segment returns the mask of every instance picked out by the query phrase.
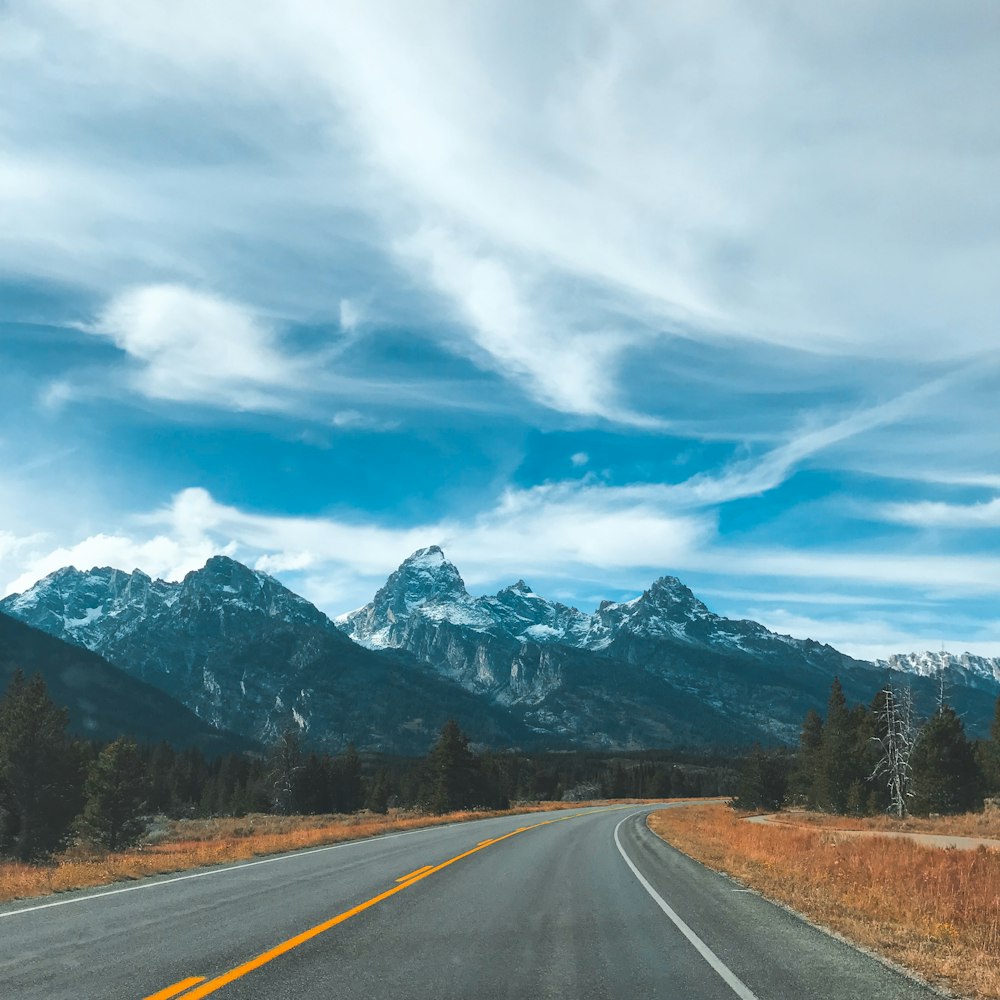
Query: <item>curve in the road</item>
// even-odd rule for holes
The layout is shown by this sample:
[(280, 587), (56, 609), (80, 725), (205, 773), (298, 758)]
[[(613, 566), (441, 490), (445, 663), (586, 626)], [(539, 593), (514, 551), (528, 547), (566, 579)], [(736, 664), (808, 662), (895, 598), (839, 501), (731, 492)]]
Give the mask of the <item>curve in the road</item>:
[(220, 1000), (327, 1000), (513, 1000), (602, 1000), (653, 996), (685, 1000), (858, 1000), (928, 1000), (936, 994), (828, 935), (683, 856), (649, 831), (644, 820), (651, 807), (620, 806), (498, 818), (377, 838), (197, 873), (17, 907), (0, 907), (0, 996), (28, 1000), (196, 1000), (217, 994)]

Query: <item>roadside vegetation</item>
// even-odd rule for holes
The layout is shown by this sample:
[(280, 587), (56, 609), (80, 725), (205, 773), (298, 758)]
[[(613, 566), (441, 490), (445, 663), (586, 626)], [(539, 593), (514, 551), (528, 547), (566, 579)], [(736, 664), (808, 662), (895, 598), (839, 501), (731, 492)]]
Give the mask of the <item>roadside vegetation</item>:
[[(745, 758), (733, 806), (701, 806), (653, 814), (649, 827), (681, 851), (869, 949), (965, 995), (1000, 997), (1000, 850), (983, 847), (959, 851), (899, 837), (849, 836), (846, 831), (923, 834), (1000, 839), (1000, 814), (989, 797), (1000, 792), (1000, 701), (989, 740), (970, 741), (942, 686), (935, 712), (925, 720), (916, 719), (909, 692), (888, 682), (869, 705), (848, 706), (839, 682), (834, 680), (825, 717), (811, 711), (804, 721), (797, 753), (754, 748)], [(776, 823), (749, 823), (754, 813), (776, 813)]]
[(821, 830), (747, 823), (744, 815), (726, 806), (696, 805), (686, 809), (657, 811), (650, 818), (650, 828), (683, 853), (790, 907), (810, 919), (883, 956), (916, 971), (933, 983), (948, 986), (964, 995), (996, 998), (1000, 993), (1000, 852), (984, 849), (969, 851), (945, 850), (895, 838), (839, 838)]

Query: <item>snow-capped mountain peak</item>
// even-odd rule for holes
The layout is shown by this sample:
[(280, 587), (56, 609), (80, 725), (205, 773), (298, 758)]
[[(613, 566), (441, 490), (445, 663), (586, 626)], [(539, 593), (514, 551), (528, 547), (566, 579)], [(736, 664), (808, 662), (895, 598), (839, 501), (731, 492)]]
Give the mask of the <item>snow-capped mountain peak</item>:
[(471, 600), (461, 576), (455, 565), (446, 559), (440, 546), (433, 545), (417, 551), (402, 562), (376, 594), (374, 603), (397, 616), (409, 614), (413, 609), (427, 604), (456, 603), (463, 604)]
[(945, 684), (956, 683), (971, 687), (995, 688), (1000, 687), (1000, 657), (986, 657), (969, 653), (955, 654), (943, 651), (939, 652), (925, 651), (891, 655), (887, 660), (876, 660), (878, 665), (887, 669), (924, 677), (936, 678), (944, 675)]
[(447, 559), (439, 546), (432, 545), (418, 550), (402, 562), (377, 592), (370, 604), (337, 619), (337, 624), (359, 643), (370, 648), (398, 645), (395, 638), (412, 618), (451, 622), (479, 630), (488, 629), (492, 623), (468, 592), (457, 568)]
[(290, 622), (329, 626), (328, 618), (311, 604), (282, 586), (279, 582), (226, 556), (214, 556), (200, 569), (189, 572), (180, 583), (154, 580), (138, 569), (130, 573), (109, 567), (96, 567), (84, 572), (69, 566), (44, 577), (26, 591), (0, 601), (0, 610), (54, 635), (100, 652), (113, 637), (128, 633), (137, 620), (148, 621), (173, 612), (174, 607), (193, 609), (211, 607), (241, 613), (256, 613)]

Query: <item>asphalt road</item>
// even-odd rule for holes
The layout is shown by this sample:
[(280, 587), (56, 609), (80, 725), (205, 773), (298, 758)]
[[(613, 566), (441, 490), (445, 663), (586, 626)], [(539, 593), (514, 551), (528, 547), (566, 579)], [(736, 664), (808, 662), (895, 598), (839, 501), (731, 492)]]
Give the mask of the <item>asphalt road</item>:
[(7, 1000), (125, 1000), (216, 997), (220, 1000), (354, 998), (426, 1000), (510, 998), (677, 998), (681, 1000), (873, 1000), (938, 996), (673, 851), (647, 830), (644, 809), (633, 806), (508, 817), (393, 835), (240, 865), (0, 907), (0, 996)]

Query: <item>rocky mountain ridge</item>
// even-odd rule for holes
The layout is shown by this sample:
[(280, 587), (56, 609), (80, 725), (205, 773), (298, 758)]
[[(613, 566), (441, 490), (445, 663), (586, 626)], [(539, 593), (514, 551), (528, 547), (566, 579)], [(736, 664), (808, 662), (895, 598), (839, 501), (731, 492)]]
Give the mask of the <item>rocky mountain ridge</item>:
[[(831, 679), (839, 675), (850, 699), (867, 701), (884, 681), (889, 665), (855, 660), (825, 644), (774, 634), (759, 623), (717, 616), (676, 577), (663, 576), (633, 601), (603, 602), (591, 615), (539, 596), (522, 579), (487, 597), (470, 595), (458, 570), (435, 545), (406, 558), (367, 605), (334, 621), (267, 575), (219, 555), (175, 584), (113, 569), (63, 569), (0, 603), (0, 610), (102, 655), (119, 667), (175, 696), (205, 720), (265, 743), (287, 725), (296, 725), (310, 741), (336, 749), (351, 739), (363, 747), (404, 751), (424, 747), (441, 721), (453, 714), (482, 742), (630, 748), (766, 740), (793, 743), (808, 708), (823, 710)], [(949, 665), (954, 698), (976, 729), (987, 725), (1000, 682), (984, 663), (968, 659)], [(918, 694), (936, 688), (929, 660), (897, 657), (890, 666), (911, 674)]]
[[(832, 678), (839, 675), (852, 696), (865, 701), (883, 683), (888, 669), (911, 674), (918, 686), (929, 687), (936, 674), (925, 657), (914, 655), (877, 663), (853, 659), (826, 644), (774, 633), (755, 621), (727, 619), (714, 613), (676, 577), (662, 576), (638, 597), (626, 602), (603, 601), (592, 615), (540, 597), (522, 579), (492, 596), (471, 597), (458, 571), (437, 545), (415, 552), (394, 572), (368, 605), (335, 620), (356, 641), (371, 648), (406, 648), (469, 688), (509, 703), (544, 699), (565, 685), (565, 677), (558, 670), (541, 670), (529, 675), (520, 669), (517, 647), (551, 659), (554, 650), (567, 648), (629, 666), (635, 675), (658, 678), (715, 709), (732, 723), (742, 721), (775, 738), (791, 742), (808, 707), (822, 708)], [(979, 657), (951, 657), (946, 665), (960, 701), (972, 701), (977, 723), (985, 719), (983, 699), (961, 689), (1000, 694), (1000, 671)], [(516, 647), (497, 656), (500, 647), (512, 641)]]
[(484, 742), (513, 743), (529, 740), (531, 735), (517, 720), (481, 702), (425, 665), (400, 652), (371, 653), (350, 641), (322, 612), (269, 576), (218, 555), (177, 583), (153, 580), (140, 571), (129, 573), (108, 567), (82, 571), (70, 567), (53, 573), (22, 594), (0, 601), (0, 610), (52, 635), (100, 654), (123, 671), (172, 695), (207, 722), (268, 744), (287, 726), (297, 727), (309, 743), (337, 751), (353, 740), (359, 747), (407, 752), (421, 751), (451, 714), (464, 718), (469, 731)]

